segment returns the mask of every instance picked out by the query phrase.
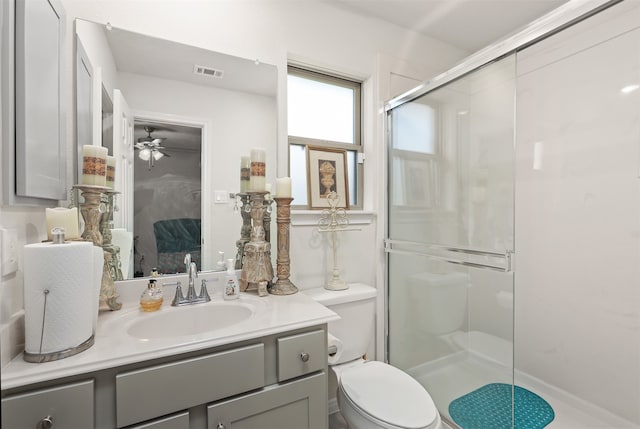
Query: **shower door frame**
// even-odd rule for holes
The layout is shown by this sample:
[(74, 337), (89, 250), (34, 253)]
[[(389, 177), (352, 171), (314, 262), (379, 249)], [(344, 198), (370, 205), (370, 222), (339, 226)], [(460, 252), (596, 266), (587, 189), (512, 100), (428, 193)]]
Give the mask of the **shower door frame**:
[[(569, 2), (550, 13), (524, 27), (521, 31), (514, 35), (491, 45), (477, 52), (445, 72), (411, 90), (392, 99), (385, 103), (384, 112), (385, 116), (383, 122), (385, 140), (388, 144), (390, 133), (390, 112), (395, 108), (415, 100), (427, 94), (485, 66), (515, 53), (625, 0), (588, 0), (584, 2)], [(389, 363), (389, 259), (391, 253), (400, 253), (401, 251), (393, 249), (395, 242), (389, 238), (389, 212), (390, 202), (388, 189), (390, 181), (389, 177), (385, 174), (383, 190), (384, 194), (382, 200), (386, 211), (384, 229), (384, 247), (386, 262), (384, 272), (384, 306), (384, 361)], [(504, 272), (511, 272), (512, 254), (508, 252), (504, 255), (505, 263)], [(389, 163), (389, 151), (385, 150), (386, 163)], [(501, 271), (501, 267), (487, 267)], [(463, 265), (472, 265), (460, 260)], [(447, 262), (458, 263), (460, 262), (451, 260)]]

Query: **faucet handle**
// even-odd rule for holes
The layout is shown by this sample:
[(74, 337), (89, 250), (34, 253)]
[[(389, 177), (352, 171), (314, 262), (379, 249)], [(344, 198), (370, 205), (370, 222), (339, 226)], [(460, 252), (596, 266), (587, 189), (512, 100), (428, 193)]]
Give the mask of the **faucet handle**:
[(201, 283), (201, 287), (199, 296), (197, 298), (202, 299), (206, 302), (212, 301), (208, 293), (207, 286), (207, 280), (203, 279)]
[(175, 282), (177, 283), (164, 283), (163, 286), (169, 286), (176, 285), (176, 289), (172, 304), (174, 306), (178, 305), (179, 303), (184, 301), (184, 298), (180, 281)]

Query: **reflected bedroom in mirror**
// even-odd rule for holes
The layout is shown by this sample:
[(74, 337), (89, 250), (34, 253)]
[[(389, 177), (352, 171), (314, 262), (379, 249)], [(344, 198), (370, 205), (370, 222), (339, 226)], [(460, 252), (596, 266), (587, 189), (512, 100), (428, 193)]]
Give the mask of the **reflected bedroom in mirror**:
[[(256, 147), (265, 149), (267, 165), (275, 166), (277, 130), (276, 67), (254, 59), (246, 59), (78, 19), (75, 23), (76, 39), (76, 71), (78, 154), (87, 141), (106, 147), (116, 160), (116, 199), (112, 223), (115, 243), (120, 247), (123, 279), (149, 276), (154, 268), (161, 274), (185, 273), (184, 256), (189, 253), (200, 271), (219, 269), (219, 259), (234, 258), (243, 220), (235, 208), (237, 202), (228, 195), (240, 192), (240, 159)], [(275, 182), (275, 167), (267, 170), (267, 182)]]

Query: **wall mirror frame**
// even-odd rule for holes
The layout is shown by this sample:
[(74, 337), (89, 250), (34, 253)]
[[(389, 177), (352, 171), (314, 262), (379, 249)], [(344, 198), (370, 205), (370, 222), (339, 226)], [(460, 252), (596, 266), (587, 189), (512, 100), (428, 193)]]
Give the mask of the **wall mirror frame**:
[[(113, 141), (110, 151), (116, 158), (116, 190), (121, 193), (117, 198), (118, 211), (114, 215), (114, 228), (124, 228), (135, 236), (134, 223), (134, 169), (149, 167), (141, 158), (134, 147), (141, 135), (134, 129), (137, 122), (148, 121), (188, 125), (202, 128), (202, 155), (199, 165), (192, 168), (201, 168), (202, 259), (198, 268), (204, 270), (215, 270), (222, 251), (227, 259), (234, 257), (242, 223), (241, 215), (234, 209), (235, 201), (227, 195), (239, 192), (240, 176), (240, 157), (249, 154), (252, 147), (265, 148), (267, 153), (267, 182), (275, 182), (277, 150), (277, 70), (276, 66), (124, 30), (76, 18), (75, 33), (93, 69), (92, 102), (93, 141), (87, 142), (78, 141), (79, 148), (84, 144), (110, 145), (101, 141), (104, 130), (101, 111), (103, 92), (112, 97), (113, 106), (112, 127)], [(150, 200), (147, 210), (159, 210), (173, 201), (165, 195), (164, 200)], [(142, 271), (146, 274), (155, 266), (154, 261), (147, 261)], [(220, 200), (213, 195), (227, 197)]]

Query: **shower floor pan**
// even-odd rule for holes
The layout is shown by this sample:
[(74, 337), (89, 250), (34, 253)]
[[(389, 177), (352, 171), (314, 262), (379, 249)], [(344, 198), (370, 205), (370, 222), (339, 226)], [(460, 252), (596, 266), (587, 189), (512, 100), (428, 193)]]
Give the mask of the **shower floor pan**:
[[(447, 357), (411, 368), (406, 371), (427, 388), (442, 416), (450, 422), (453, 420), (448, 412), (449, 405), (452, 401), (489, 383), (511, 383), (511, 370), (490, 357), (468, 351), (460, 351)], [(555, 413), (555, 418), (544, 429), (586, 429), (591, 428), (606, 429), (640, 429), (640, 427), (598, 407), (544, 382), (520, 372), (516, 371), (515, 377), (517, 385), (525, 388), (544, 398), (551, 406)]]

